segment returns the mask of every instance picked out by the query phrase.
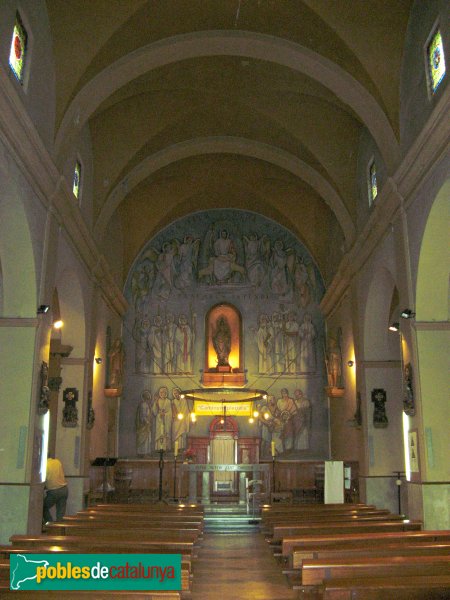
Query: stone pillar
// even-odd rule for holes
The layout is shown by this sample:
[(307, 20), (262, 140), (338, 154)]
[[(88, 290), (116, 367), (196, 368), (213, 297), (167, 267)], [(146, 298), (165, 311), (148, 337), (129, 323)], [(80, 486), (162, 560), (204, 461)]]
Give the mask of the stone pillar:
[(194, 503), (194, 505), (197, 501), (197, 472), (191, 469), (189, 469), (189, 495), (188, 500), (190, 504)]
[(209, 504), (210, 502), (210, 471), (206, 471), (202, 473), (202, 504)]
[(246, 502), (246, 483), (245, 485), (246, 473), (244, 472), (239, 472), (239, 504), (245, 504)]

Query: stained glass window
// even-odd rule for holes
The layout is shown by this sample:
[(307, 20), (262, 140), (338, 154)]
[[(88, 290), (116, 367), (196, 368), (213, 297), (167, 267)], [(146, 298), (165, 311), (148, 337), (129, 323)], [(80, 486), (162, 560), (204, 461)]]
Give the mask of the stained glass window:
[(73, 192), (74, 196), (78, 199), (80, 194), (81, 184), (81, 165), (79, 161), (77, 161), (75, 165), (73, 181)]
[(377, 174), (375, 162), (376, 161), (372, 160), (369, 165), (368, 177), (369, 181), (368, 180), (369, 196), (369, 204), (372, 204), (375, 200), (377, 196), (378, 192), (377, 185)]
[(440, 31), (438, 28), (432, 37), (427, 49), (428, 66), (431, 91), (434, 93), (438, 87), (445, 75), (446, 70), (443, 45)]
[(24, 67), (27, 49), (27, 40), (28, 38), (27, 33), (21, 21), (19, 13), (16, 13), (16, 18), (13, 33), (9, 59), (9, 64), (14, 74), (21, 83), (23, 83)]

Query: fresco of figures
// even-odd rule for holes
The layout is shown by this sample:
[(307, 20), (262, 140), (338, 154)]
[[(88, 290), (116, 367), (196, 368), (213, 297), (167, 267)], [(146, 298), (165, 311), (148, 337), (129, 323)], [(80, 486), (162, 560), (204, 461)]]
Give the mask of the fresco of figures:
[(179, 388), (174, 387), (170, 398), (168, 386), (161, 386), (153, 393), (147, 389), (143, 390), (136, 411), (135, 425), (136, 441), (136, 455), (142, 457), (149, 456), (155, 451), (163, 450), (180, 452), (187, 448), (187, 436), (190, 426), (190, 416), (192, 409)]
[(296, 450), (306, 450), (310, 448), (310, 438), (312, 407), (311, 401), (306, 397), (301, 389), (296, 389), (292, 398), (287, 388), (281, 388), (278, 399), (273, 395), (268, 395), (266, 400), (261, 401), (258, 405), (261, 446), (261, 457), (266, 458), (272, 455), (272, 446), (276, 455), (294, 454)]
[(238, 285), (248, 285), (256, 289), (287, 300), (295, 301), (304, 308), (311, 302), (317, 299), (317, 281), (318, 275), (312, 261), (305, 255), (289, 245), (289, 241), (253, 231), (238, 234), (236, 225), (231, 222), (212, 222), (200, 238), (192, 234), (186, 235), (181, 239), (173, 237), (147, 249), (141, 256), (131, 275), (131, 291), (134, 308), (138, 313), (146, 313), (146, 307), (152, 299), (161, 302), (167, 301), (174, 293), (191, 289), (198, 286), (231, 284)]
[(190, 320), (184, 313), (176, 316), (170, 312), (163, 316), (158, 314), (152, 316), (137, 314), (133, 330), (133, 338), (135, 342), (135, 369), (136, 373), (168, 374), (175, 373), (179, 374), (192, 372), (193, 367), (194, 345), (196, 330), (196, 314), (191, 314)]
[[(210, 371), (209, 354), (213, 348), (217, 355), (217, 364), (236, 361), (236, 354), (231, 353), (232, 359), (220, 359), (217, 344), (211, 344), (208, 315), (212, 308), (222, 303), (234, 306), (239, 322), (239, 366), (247, 385), (265, 390), (274, 397), (264, 411), (269, 419), (251, 425), (242, 417), (237, 417), (240, 436), (260, 436), (262, 456), (269, 457), (272, 440), (279, 455), (326, 457), (328, 452), (328, 425), (326, 388), (329, 384), (327, 368), (335, 368), (338, 387), (341, 379), (334, 366), (337, 362), (325, 334), (324, 320), (320, 307), (324, 291), (322, 278), (306, 247), (288, 230), (270, 219), (249, 211), (230, 209), (216, 209), (190, 214), (170, 224), (144, 246), (129, 272), (124, 291), (129, 306), (124, 321), (123, 342), (126, 359), (123, 375), (123, 399), (120, 406), (119, 450), (125, 455), (146, 456), (160, 449), (172, 450), (179, 431), (187, 425), (190, 436), (209, 436), (210, 418), (201, 415), (195, 423), (175, 420), (172, 411), (180, 401), (172, 389), (196, 389), (203, 386), (204, 374)], [(187, 432), (182, 430), (178, 448), (183, 448)]]

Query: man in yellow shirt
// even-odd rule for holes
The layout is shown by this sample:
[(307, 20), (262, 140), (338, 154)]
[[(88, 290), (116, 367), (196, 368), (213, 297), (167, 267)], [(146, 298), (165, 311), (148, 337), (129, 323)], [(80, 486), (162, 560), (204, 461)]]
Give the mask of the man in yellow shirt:
[(61, 462), (57, 459), (49, 456), (47, 460), (46, 480), (45, 484), (46, 494), (44, 500), (44, 522), (49, 522), (53, 521), (52, 515), (49, 509), (56, 505), (56, 520), (61, 521), (65, 514), (68, 495), (68, 488)]

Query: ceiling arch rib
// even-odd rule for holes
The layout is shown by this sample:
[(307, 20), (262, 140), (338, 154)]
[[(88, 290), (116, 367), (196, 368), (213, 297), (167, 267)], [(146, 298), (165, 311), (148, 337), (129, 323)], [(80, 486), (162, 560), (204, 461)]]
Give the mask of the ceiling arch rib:
[(104, 205), (95, 226), (95, 234), (101, 241), (111, 217), (129, 191), (153, 173), (174, 162), (194, 155), (226, 153), (253, 157), (274, 164), (299, 177), (311, 186), (323, 199), (333, 212), (342, 230), (348, 247), (353, 242), (355, 234), (355, 227), (346, 206), (337, 192), (323, 176), (310, 166), (295, 156), (278, 148), (252, 140), (242, 138), (241, 137), (207, 137), (193, 139), (170, 146), (148, 157), (127, 174), (116, 186), (111, 192)]
[(106, 68), (81, 89), (72, 101), (65, 114), (55, 140), (55, 148), (57, 156), (61, 157), (70, 144), (74, 134), (81, 128), (104, 101), (119, 88), (152, 69), (189, 58), (220, 55), (230, 55), (269, 61), (292, 69), (302, 73), (324, 85), (355, 112), (370, 132), (376, 142), (389, 171), (393, 171), (399, 159), (399, 148), (397, 140), (386, 115), (371, 94), (350, 74), (327, 58), (298, 44), (269, 35), (242, 31), (205, 31), (171, 37), (141, 48), (121, 58)]

